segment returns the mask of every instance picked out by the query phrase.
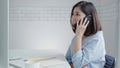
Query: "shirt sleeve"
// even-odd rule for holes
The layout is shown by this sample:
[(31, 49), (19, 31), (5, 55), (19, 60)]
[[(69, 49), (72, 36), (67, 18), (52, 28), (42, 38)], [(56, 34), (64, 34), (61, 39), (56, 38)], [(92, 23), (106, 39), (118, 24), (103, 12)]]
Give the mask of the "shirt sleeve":
[(94, 40), (90, 40), (86, 45), (86, 47), (85, 47), (81, 50), (80, 50), (77, 52), (72, 56), (72, 60), (74, 67), (75, 68), (81, 68), (87, 65), (88, 63), (89, 65), (89, 62), (95, 61), (99, 59), (101, 57), (102, 53), (101, 54), (102, 50), (102, 46), (100, 45), (102, 45), (101, 41), (97, 39), (92, 39)]
[(70, 47), (69, 48), (67, 52), (65, 57), (68, 62), (71, 63), (72, 63), (72, 60)]

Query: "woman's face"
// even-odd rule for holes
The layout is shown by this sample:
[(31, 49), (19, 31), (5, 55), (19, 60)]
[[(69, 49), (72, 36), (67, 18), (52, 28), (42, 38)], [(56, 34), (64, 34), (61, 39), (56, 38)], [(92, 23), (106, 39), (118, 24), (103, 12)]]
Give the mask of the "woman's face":
[(78, 20), (79, 22), (79, 20), (84, 18), (86, 15), (81, 11), (79, 7), (75, 7), (73, 11), (73, 14), (71, 18), (72, 25), (77, 23)]

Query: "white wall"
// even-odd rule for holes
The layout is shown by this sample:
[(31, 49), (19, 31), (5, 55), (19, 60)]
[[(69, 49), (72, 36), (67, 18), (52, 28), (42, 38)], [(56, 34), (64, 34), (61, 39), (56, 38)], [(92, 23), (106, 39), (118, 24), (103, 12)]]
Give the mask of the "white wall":
[(7, 68), (8, 66), (8, 17), (7, 19), (8, 11), (7, 13), (8, 9), (7, 11), (8, 7), (7, 3), (8, 5), (7, 0), (0, 0), (0, 68)]
[[(32, 0), (10, 0), (10, 29), (10, 49), (57, 49), (64, 53), (64, 55), (69, 45), (74, 34), (72, 32), (70, 25), (69, 20), (71, 9), (71, 8), (75, 3), (79, 1), (79, 0), (74, 1), (72, 0)], [(98, 12), (102, 26), (103, 26), (104, 35), (106, 44), (106, 48), (107, 54), (108, 54), (117, 58), (115, 59), (118, 59), (118, 44), (117, 39), (118, 34), (117, 27), (118, 29), (117, 22), (117, 18), (118, 0), (91, 0), (95, 5), (98, 11)]]
[(108, 54), (109, 53), (111, 55), (116, 57), (117, 55), (117, 46), (118, 48), (117, 39), (118, 31), (117, 30), (118, 26), (117, 25), (117, 8), (118, 10), (117, 6), (119, 5), (116, 5), (117, 1), (115, 0), (105, 0), (107, 1), (101, 0), (101, 11), (100, 12), (101, 16), (100, 14), (101, 18), (101, 22), (103, 27), (106, 44), (106, 49)]
[(73, 33), (71, 28), (69, 19), (72, 5), (78, 1), (66, 0), (31, 0), (10, 0), (10, 29), (9, 27), (10, 31), (10, 49), (55, 49), (59, 50), (64, 53), (66, 53), (66, 51), (69, 45), (74, 34)]
[(118, 16), (118, 0), (101, 0), (101, 8), (100, 13), (101, 21), (103, 28), (106, 45), (106, 49), (107, 53), (108, 54), (115, 57), (116, 59), (116, 68), (119, 68), (117, 67), (118, 55), (118, 18), (117, 20)]

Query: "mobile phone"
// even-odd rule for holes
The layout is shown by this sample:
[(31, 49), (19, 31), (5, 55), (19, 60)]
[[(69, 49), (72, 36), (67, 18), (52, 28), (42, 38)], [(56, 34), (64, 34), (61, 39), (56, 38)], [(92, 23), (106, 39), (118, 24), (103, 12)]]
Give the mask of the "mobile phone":
[(87, 21), (86, 22), (90, 21), (88, 22), (90, 22), (92, 18), (92, 16), (90, 15), (88, 15), (84, 17), (83, 22), (84, 22), (87, 17)]

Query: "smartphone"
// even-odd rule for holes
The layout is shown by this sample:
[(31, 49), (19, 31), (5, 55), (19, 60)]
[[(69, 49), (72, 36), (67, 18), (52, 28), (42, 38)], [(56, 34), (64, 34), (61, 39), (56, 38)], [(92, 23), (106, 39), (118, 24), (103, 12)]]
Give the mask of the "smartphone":
[(92, 16), (90, 15), (87, 15), (85, 18), (84, 16), (83, 23), (87, 17), (87, 23), (89, 21), (90, 22), (92, 18)]
[[(84, 17), (83, 22), (84, 22), (86, 18), (88, 19), (86, 20), (90, 22), (92, 18), (92, 16), (90, 15), (88, 15)], [(72, 28), (75, 34), (76, 31), (77, 23), (73, 25), (72, 24)], [(80, 25), (80, 21), (81, 21), (80, 19), (79, 23)]]

